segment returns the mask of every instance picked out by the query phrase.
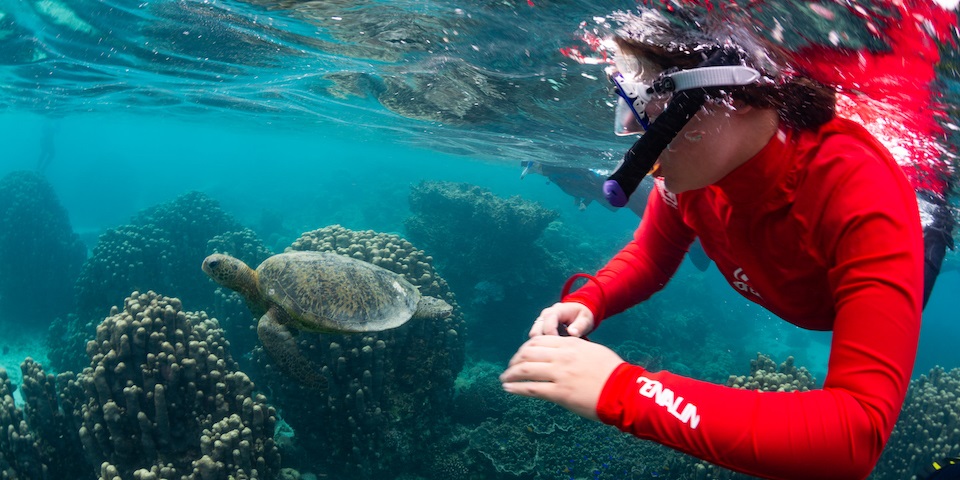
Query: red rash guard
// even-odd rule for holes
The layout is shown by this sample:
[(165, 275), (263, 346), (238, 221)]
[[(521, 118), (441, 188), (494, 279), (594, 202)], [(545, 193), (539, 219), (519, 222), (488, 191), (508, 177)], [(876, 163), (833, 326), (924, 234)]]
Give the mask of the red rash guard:
[[(914, 191), (889, 153), (858, 124), (837, 118), (814, 132), (778, 132), (761, 152), (718, 182), (706, 188), (673, 196), (659, 187), (652, 192), (635, 238), (596, 275), (605, 295), (607, 316), (623, 311), (661, 289), (676, 270), (695, 236), (726, 278), (742, 295), (799, 327), (834, 331), (824, 389), (792, 393), (748, 391), (699, 381), (665, 371), (653, 372), (624, 362), (606, 381), (597, 409), (600, 420), (642, 438), (650, 439), (725, 467), (752, 475), (779, 478), (864, 478), (871, 472), (892, 430), (905, 397), (915, 357), (920, 326), (923, 273), (922, 236)], [(598, 285), (589, 283), (564, 299), (584, 304), (596, 314), (601, 296)]]

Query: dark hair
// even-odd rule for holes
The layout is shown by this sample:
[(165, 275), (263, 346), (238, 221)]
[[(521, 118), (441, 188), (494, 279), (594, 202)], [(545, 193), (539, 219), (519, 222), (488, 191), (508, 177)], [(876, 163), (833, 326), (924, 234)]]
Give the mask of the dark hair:
[[(732, 98), (758, 108), (769, 108), (777, 110), (780, 120), (789, 127), (800, 129), (815, 129), (834, 118), (836, 101), (836, 92), (833, 88), (801, 75), (792, 74), (781, 79), (743, 86), (725, 88)], [(673, 67), (684, 68), (693, 68), (705, 59), (704, 49), (681, 48), (668, 48), (654, 43), (635, 40), (617, 35), (614, 39), (620, 50), (621, 54), (646, 59), (664, 69)], [(765, 45), (765, 52), (783, 65), (787, 56), (776, 45)]]

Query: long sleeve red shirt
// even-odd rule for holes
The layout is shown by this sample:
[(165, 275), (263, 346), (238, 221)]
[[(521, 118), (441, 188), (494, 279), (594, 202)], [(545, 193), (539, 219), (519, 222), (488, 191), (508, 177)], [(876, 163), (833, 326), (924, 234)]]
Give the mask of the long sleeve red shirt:
[(625, 363), (618, 367), (606, 382), (596, 411), (603, 422), (731, 469), (753, 475), (775, 478), (864, 478), (872, 470), (894, 426), (909, 384), (919, 335), (923, 278), (922, 237), (914, 191), (886, 149), (856, 123), (837, 118), (814, 132), (778, 132), (763, 150), (717, 183), (703, 189), (672, 196), (660, 186), (652, 192), (635, 238), (595, 275), (602, 287), (589, 283), (564, 299), (584, 304), (596, 314), (604, 296), (606, 316), (622, 311), (660, 290), (673, 275), (694, 238), (699, 237), (706, 252), (737, 292), (802, 328), (834, 331), (824, 388), (805, 392), (763, 392), (742, 390), (688, 378), (665, 371), (653, 372)]

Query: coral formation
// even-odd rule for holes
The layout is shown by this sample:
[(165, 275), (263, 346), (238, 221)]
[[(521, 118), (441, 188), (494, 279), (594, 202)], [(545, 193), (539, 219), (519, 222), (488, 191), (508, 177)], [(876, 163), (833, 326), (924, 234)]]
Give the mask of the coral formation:
[(645, 479), (663, 474), (681, 461), (684, 455), (652, 442), (640, 440), (606, 425), (581, 418), (551, 403), (508, 394), (501, 389), (498, 376), (504, 367), (486, 363), (478, 363), (465, 370), (458, 381), (455, 433), (445, 437), (432, 466), (433, 470), (467, 471), (471, 473), (458, 478), (555, 478), (559, 479), (584, 478)]
[(4, 369), (0, 367), (0, 478), (7, 480), (25, 480), (55, 478), (70, 478), (79, 480), (92, 478), (92, 470), (87, 474), (77, 468), (84, 464), (77, 433), (73, 426), (73, 412), (71, 408), (60, 409), (55, 381), (52, 375), (45, 374), (40, 366), (28, 357), (21, 366), (23, 381), (20, 392), (25, 403), (21, 409), (14, 400), (14, 389)]
[(425, 295), (441, 298), (455, 307), (454, 315), (441, 320), (413, 320), (398, 328), (381, 332), (347, 335), (301, 333), (296, 337), (299, 349), (328, 379), (328, 387), (323, 392), (306, 388), (280, 373), (261, 347), (253, 353), (260, 368), (258, 382), (273, 393), (272, 401), (279, 406), (284, 418), (296, 432), (296, 443), (306, 451), (324, 451), (323, 457), (301, 459), (328, 473), (374, 478), (416, 468), (419, 460), (431, 453), (431, 445), (445, 419), (452, 402), (454, 380), (464, 361), (464, 326), (453, 296), (445, 281), (433, 270), (431, 257), (398, 236), (370, 231), (353, 231), (336, 225), (303, 234), (289, 249), (333, 252), (363, 260), (403, 275)]
[(778, 366), (769, 356), (758, 353), (756, 359), (751, 361), (751, 373), (746, 376), (730, 376), (726, 385), (743, 389), (776, 392), (807, 391), (817, 387), (815, 379), (805, 367), (797, 367), (794, 363), (794, 358), (790, 356)]
[[(190, 192), (170, 202), (147, 209), (135, 216), (130, 223), (107, 231), (100, 238), (76, 283), (77, 309), (74, 316), (61, 320), (51, 332), (49, 343), (51, 364), (58, 371), (82, 369), (77, 354), (94, 334), (92, 329), (110, 310), (117, 300), (136, 290), (170, 291), (179, 292), (184, 301), (225, 320), (226, 329), (231, 329), (240, 324), (230, 321), (235, 317), (226, 315), (215, 308), (224, 304), (223, 295), (210, 288), (210, 282), (198, 267), (202, 259), (213, 250), (227, 251), (249, 261), (256, 261), (266, 250), (253, 232), (243, 227), (220, 208), (218, 203), (200, 192)], [(242, 329), (248, 325), (244, 320)]]
[(406, 230), (413, 240), (426, 246), (438, 257), (443, 259), (441, 265), (459, 259), (468, 263), (470, 275), (477, 279), (495, 273), (499, 267), (517, 260), (527, 254), (523, 250), (534, 242), (551, 222), (558, 218), (559, 213), (523, 199), (517, 196), (504, 200), (483, 187), (462, 183), (425, 181), (411, 188), (410, 199), (411, 210), (415, 215), (406, 221)]
[(11, 173), (0, 180), (0, 264), (3, 268), (0, 278), (0, 317), (21, 324), (45, 326), (56, 317), (70, 312), (73, 305), (73, 286), (86, 256), (86, 249), (71, 227), (66, 211), (59, 202), (51, 186), (43, 177), (31, 172), (20, 171)]
[(85, 263), (76, 287), (77, 293), (78, 314), (82, 317), (102, 317), (118, 299), (134, 290), (179, 291), (185, 302), (205, 308), (213, 303), (213, 296), (207, 279), (197, 266), (207, 253), (208, 241), (223, 233), (241, 231), (243, 227), (220, 208), (218, 203), (202, 193), (192, 192), (181, 196), (171, 202), (150, 208), (136, 215), (129, 224), (108, 231), (101, 236), (89, 260)]
[(474, 330), (472, 339), (480, 346), (493, 352), (516, 346), (516, 336), (502, 335), (503, 331), (520, 333), (517, 326), (525, 325), (545, 306), (557, 300), (560, 287), (567, 276), (578, 270), (577, 266), (570, 265), (562, 255), (554, 255), (535, 243), (546, 227), (558, 217), (559, 213), (516, 196), (504, 199), (481, 187), (460, 183), (424, 181), (412, 188), (409, 199), (413, 216), (407, 219), (405, 226), (410, 239), (435, 255), (438, 270), (445, 272), (470, 318), (481, 319), (486, 328)]
[(14, 403), (6, 373), (0, 370), (0, 478), (19, 479), (61, 478), (118, 480), (122, 479), (211, 480), (273, 478), (280, 469), (279, 453), (273, 438), (277, 414), (242, 371), (238, 371), (217, 322), (202, 312), (184, 312), (178, 299), (134, 292), (124, 303), (123, 310), (115, 309), (97, 328), (97, 337), (86, 345), (90, 363), (80, 374), (65, 371), (55, 379), (29, 358), (22, 364), (24, 409), (19, 409)]
[(897, 423), (871, 478), (882, 479), (889, 478), (908, 479), (920, 472), (933, 461), (958, 455), (960, 447), (960, 367), (947, 371), (938, 366), (911, 381), (907, 396)]
[(272, 437), (277, 417), (262, 395), (253, 395), (254, 385), (243, 372), (237, 371), (217, 322), (206, 317), (205, 313), (184, 312), (178, 299), (162, 297), (152, 292), (135, 293), (125, 300), (123, 311), (114, 310), (97, 328), (97, 337), (86, 346), (92, 364), (77, 377), (76, 385), (82, 388), (86, 401), (79, 405), (80, 439), (90, 464), (101, 465), (101, 475), (110, 478), (217, 479), (270, 477), (279, 467), (279, 456)]

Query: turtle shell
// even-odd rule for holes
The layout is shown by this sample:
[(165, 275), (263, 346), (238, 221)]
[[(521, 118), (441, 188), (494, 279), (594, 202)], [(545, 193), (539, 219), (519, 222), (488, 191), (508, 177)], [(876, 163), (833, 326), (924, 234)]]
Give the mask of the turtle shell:
[(349, 257), (332, 253), (308, 251), (278, 254), (267, 259), (257, 269), (259, 288), (265, 297), (282, 308), (299, 329), (318, 332), (360, 332), (385, 330), (402, 325), (412, 317), (421, 298), (418, 289), (398, 274), (372, 264)]

